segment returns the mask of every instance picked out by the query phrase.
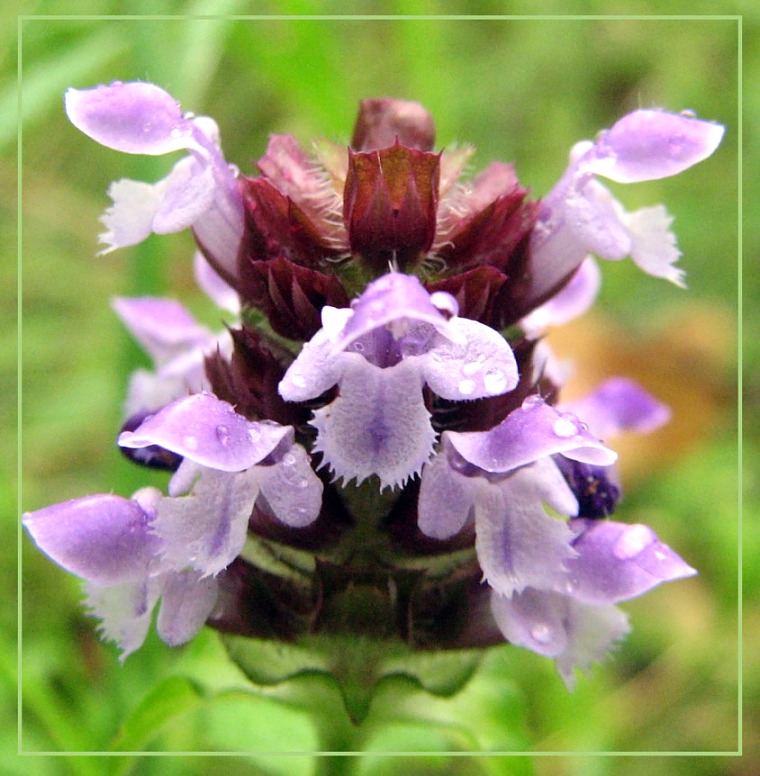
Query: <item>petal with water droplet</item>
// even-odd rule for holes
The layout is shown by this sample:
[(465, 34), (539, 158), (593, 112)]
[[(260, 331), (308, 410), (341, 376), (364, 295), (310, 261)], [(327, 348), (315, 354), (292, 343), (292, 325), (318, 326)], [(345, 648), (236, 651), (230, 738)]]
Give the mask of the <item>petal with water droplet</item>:
[(601, 605), (614, 603), (641, 595), (661, 583), (691, 576), (697, 573), (668, 546), (661, 542), (651, 528), (640, 524), (630, 525), (613, 521), (575, 520), (570, 523), (579, 534), (573, 545), (579, 556), (567, 562), (568, 572), (576, 582), (574, 596), (590, 604)]
[[(224, 471), (241, 471), (256, 464), (272, 451), (287, 434), (292, 433), (291, 428), (272, 424), (252, 424), (233, 410), (232, 406), (208, 393), (202, 393), (186, 397), (173, 402), (149, 417), (134, 432), (123, 432), (119, 437), (119, 445), (126, 447), (138, 448), (156, 444), (199, 464)], [(260, 435), (255, 442), (250, 433), (252, 426)], [(216, 430), (223, 425), (227, 432), (220, 436)]]
[(301, 445), (295, 444), (281, 457), (280, 461), (270, 466), (259, 467), (259, 481), (262, 495), (267, 501), (276, 517), (288, 526), (299, 528), (311, 524), (319, 515), (322, 503), (323, 485), (312, 469), (309, 455)]

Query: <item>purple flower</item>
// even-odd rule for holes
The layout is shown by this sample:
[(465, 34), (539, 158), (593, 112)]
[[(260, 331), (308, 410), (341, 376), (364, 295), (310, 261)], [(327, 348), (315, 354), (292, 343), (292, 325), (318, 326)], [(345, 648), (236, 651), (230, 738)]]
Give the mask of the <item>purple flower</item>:
[(198, 324), (186, 308), (175, 300), (151, 297), (137, 298), (115, 298), (112, 302), (113, 308), (130, 332), (152, 358), (155, 368), (153, 372), (143, 369), (136, 370), (131, 377), (125, 409), (127, 417), (158, 409), (172, 401), (190, 393), (196, 393), (209, 388), (204, 366), (205, 357), (218, 351), (228, 356), (232, 353), (232, 338), (227, 330), (215, 336), (205, 327)]
[(128, 499), (112, 495), (97, 495), (64, 502), (23, 515), (24, 525), (42, 551), (68, 571), (86, 580), (86, 604), (92, 615), (100, 619), (100, 629), (104, 637), (118, 643), (123, 659), (142, 645), (148, 631), (154, 606), (161, 599), (157, 628), (160, 637), (169, 644), (178, 645), (191, 639), (203, 625), (216, 603), (217, 581), (213, 578), (203, 579), (198, 571), (166, 569), (160, 559), (161, 540), (152, 532), (158, 506), (165, 500), (157, 490), (147, 487)]
[(24, 514), (24, 523), (41, 550), (66, 569), (87, 581), (87, 602), (93, 614), (101, 619), (103, 635), (119, 644), (124, 658), (143, 643), (157, 599), (162, 599), (157, 628), (162, 639), (171, 644), (183, 643), (197, 633), (213, 610), (218, 588), (216, 579), (243, 550), (248, 524), (258, 498), (265, 499), (274, 516), (289, 527), (302, 527), (316, 520), (321, 507), (322, 485), (312, 471), (305, 450), (293, 441), (293, 430), (273, 423), (253, 423), (236, 414), (230, 405), (202, 392), (176, 401), (146, 419), (136, 431), (121, 433), (119, 445), (136, 448), (157, 445), (185, 458), (169, 484), (169, 497), (152, 488), (138, 492), (131, 500), (111, 495), (94, 495)]
[[(418, 509), (420, 529), (427, 535), (445, 540), (474, 520), (478, 560), (485, 580), (493, 590), (492, 612), (507, 640), (556, 659), (558, 669), (570, 687), (573, 682), (573, 667), (586, 669), (628, 631), (627, 618), (610, 605), (643, 593), (660, 583), (696, 573), (646, 526), (578, 519), (563, 523), (545, 512), (544, 502), (561, 515), (576, 516), (589, 500), (582, 488), (594, 483), (595, 502), (608, 497), (615, 454), (598, 441), (576, 415), (551, 408), (538, 397), (531, 396), (496, 428), (486, 433), (445, 433), (443, 450), (423, 471)], [(667, 420), (668, 410), (631, 381), (615, 378), (604, 383), (589, 397), (572, 405), (597, 433), (613, 434), (623, 430), (651, 431)]]
[(569, 521), (570, 529), (577, 534), (571, 545), (572, 555), (564, 560), (565, 572), (543, 588), (527, 587), (510, 596), (494, 594), (491, 600), (493, 614), (504, 635), (510, 642), (554, 659), (558, 669), (569, 688), (574, 684), (574, 669), (587, 670), (591, 664), (604, 658), (608, 652), (629, 630), (627, 617), (614, 603), (641, 595), (662, 582), (684, 578), (697, 573), (645, 526), (583, 519)]
[(168, 176), (155, 184), (147, 184), (123, 179), (113, 184), (108, 191), (114, 203), (102, 218), (107, 230), (100, 238), (107, 246), (103, 253), (141, 242), (152, 232), (162, 234), (180, 231), (192, 227), (202, 249), (228, 277), (233, 274), (243, 233), (243, 210), (235, 173), (224, 160), (220, 152), (218, 127), (211, 119), (183, 114), (179, 105), (167, 92), (150, 83), (116, 83), (87, 90), (68, 89), (64, 103), (68, 117), (75, 126), (102, 145), (131, 154), (160, 155), (183, 149), (191, 153), (179, 161)]
[(149, 487), (129, 498), (99, 494), (26, 513), (23, 523), (43, 553), (86, 582), (87, 605), (125, 656), (142, 644), (156, 606), (158, 635), (171, 645), (186, 642), (207, 622), (219, 630), (247, 636), (314, 643), (339, 636), (404, 642), (416, 649), (487, 647), (504, 639), (552, 658), (568, 685), (627, 633), (628, 621), (616, 604), (695, 572), (647, 527), (608, 520), (621, 498), (614, 453), (603, 441), (623, 430), (648, 432), (667, 421), (670, 411), (632, 381), (613, 377), (579, 402), (562, 403), (562, 373), (542, 338), (544, 331), (588, 310), (602, 283), (595, 256), (613, 260), (629, 255), (648, 273), (683, 283), (669, 217), (661, 205), (628, 214), (596, 177), (629, 184), (679, 173), (712, 154), (724, 128), (689, 116), (642, 109), (625, 116), (595, 141), (576, 145), (567, 171), (542, 202), (530, 201), (511, 164), (493, 163), (469, 182), (462, 177), (471, 148), (436, 151), (433, 117), (417, 103), (385, 98), (361, 102), (350, 149), (323, 142), (310, 155), (289, 135), (273, 135), (252, 176), (239, 175), (222, 157), (216, 124), (184, 113), (164, 90), (147, 83), (114, 84), (65, 95), (70, 120), (93, 139), (119, 151), (152, 155), (188, 152), (158, 184), (119, 181), (110, 188), (113, 204), (104, 217), (106, 252), (160, 233), (191, 229), (197, 243), (195, 279), (233, 321), (219, 336), (200, 326), (182, 305), (166, 298), (115, 299), (112, 307), (153, 360), (154, 369), (133, 374), (119, 446), (136, 462), (172, 470), (165, 494)]
[(328, 307), (323, 308), (323, 328), (305, 345), (279, 385), (280, 394), (288, 401), (304, 401), (315, 398), (337, 384), (339, 397), (315, 412), (312, 423), (318, 432), (314, 449), (320, 452), (337, 477), (360, 482), (373, 475), (379, 476), (381, 488), (401, 486), (431, 457), (436, 436), (422, 395), (425, 384), (437, 395), (450, 400), (469, 400), (506, 393), (517, 384), (517, 366), (509, 345), (497, 332), (476, 322), (456, 317), (457, 305), (451, 296), (441, 293), (429, 295), (415, 277), (392, 272), (371, 283), (352, 307), (339, 310)]
[(531, 251), (538, 296), (561, 278), (571, 275), (589, 252), (606, 259), (618, 260), (630, 255), (639, 267), (649, 274), (683, 285), (683, 271), (672, 266), (679, 257), (675, 237), (669, 230), (672, 219), (662, 205), (628, 213), (595, 176), (599, 175), (620, 183), (632, 183), (672, 176), (709, 157), (719, 146), (725, 127), (685, 115), (656, 110), (637, 110), (624, 117), (595, 141), (581, 142), (572, 149), (568, 170), (542, 202), (535, 228), (531, 235)]

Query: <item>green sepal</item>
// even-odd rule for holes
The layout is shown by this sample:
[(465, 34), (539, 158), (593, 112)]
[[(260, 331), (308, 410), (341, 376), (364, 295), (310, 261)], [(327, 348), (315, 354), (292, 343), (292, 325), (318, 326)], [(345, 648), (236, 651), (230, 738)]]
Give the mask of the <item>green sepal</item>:
[[(374, 697), (382, 685), (397, 680), (399, 688), (405, 683), (412, 691), (422, 690), (439, 697), (450, 697), (463, 688), (473, 675), (483, 655), (483, 650), (416, 651), (398, 639), (353, 638), (346, 636), (310, 636), (290, 644), (268, 640), (223, 635), (223, 642), (231, 659), (256, 686), (274, 686), (297, 681), (299, 677), (320, 676), (327, 679), (338, 691), (347, 714), (354, 725), (360, 725), (368, 714)], [(313, 699), (314, 712), (318, 712), (321, 702), (316, 695)]]

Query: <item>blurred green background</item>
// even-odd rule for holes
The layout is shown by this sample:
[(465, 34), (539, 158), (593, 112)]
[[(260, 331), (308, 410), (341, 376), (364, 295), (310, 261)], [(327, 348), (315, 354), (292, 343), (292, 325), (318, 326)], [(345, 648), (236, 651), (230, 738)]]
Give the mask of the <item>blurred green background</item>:
[[(175, 18), (41, 18), (71, 12), (69, 3), (26, 2), (21, 41), (23, 128), (22, 203), (23, 338), (22, 509), (27, 510), (94, 492), (129, 494), (144, 484), (164, 485), (165, 478), (129, 466), (114, 448), (127, 376), (141, 358), (108, 306), (111, 296), (170, 293), (182, 299), (204, 322), (219, 329), (219, 315), (192, 285), (190, 235), (155, 236), (139, 247), (96, 258), (99, 216), (107, 204), (106, 186), (119, 177), (158, 180), (177, 159), (128, 157), (100, 147), (69, 125), (61, 108), (64, 89), (132, 79), (150, 80), (169, 90), (186, 109), (218, 119), (226, 157), (249, 173), (272, 132), (290, 133), (305, 144), (318, 135), (347, 143), (360, 98), (389, 95), (421, 101), (437, 119), (438, 148), (465, 141), (476, 145), (475, 170), (494, 160), (515, 161), (521, 181), (540, 197), (563, 172), (570, 147), (638, 106), (689, 109), (728, 127), (716, 156), (676, 178), (613, 189), (629, 210), (663, 201), (673, 214), (689, 291), (643, 275), (629, 261), (603, 264), (604, 286), (595, 311), (556, 336), (555, 348), (576, 363), (579, 387), (615, 373), (632, 375), (674, 407), (672, 426), (646, 439), (621, 439), (625, 496), (618, 518), (652, 525), (701, 574), (626, 604), (634, 630), (621, 649), (568, 693), (549, 661), (517, 648), (493, 649), (472, 684), (452, 700), (439, 700), (387, 686), (363, 728), (349, 728), (334, 697), (317, 721), (268, 693), (255, 693), (224, 660), (216, 635), (206, 631), (188, 648), (173, 651), (153, 638), (122, 667), (81, 610), (78, 582), (49, 562), (22, 537), (23, 751), (241, 752), (235, 757), (24, 757), (2, 763), (0, 772), (32, 774), (393, 774), (684, 774), (756, 774), (750, 758), (720, 757), (739, 748), (739, 621), (737, 396), (739, 56), (737, 19), (625, 19), (608, 15), (660, 13), (659, 2), (542, 2), (541, 14), (600, 14), (606, 18), (398, 19), (189, 19), (186, 15), (377, 13), (377, 3), (257, 2), (153, 2), (149, 11)], [(2, 234), (13, 244), (17, 29), (10, 15), (2, 22)], [(750, 554), (744, 566), (745, 751), (759, 748), (757, 708), (760, 681), (757, 560)], [(667, 12), (745, 14), (745, 116), (757, 115), (757, 13), (746, 3), (674, 3)], [(3, 606), (1, 739), (3, 751), (15, 751), (15, 610)], [(526, 2), (431, 2), (384, 2), (382, 13), (530, 15), (538, 4)], [(15, 600), (15, 480), (11, 454), (2, 468), (2, 582), (6, 601)], [(2, 386), (8, 421), (2, 428), (4, 449), (13, 451), (16, 342), (11, 298), (2, 305)], [(270, 757), (255, 752), (310, 751), (323, 747), (325, 730), (333, 746), (366, 751), (441, 752), (400, 761), (393, 758)], [(745, 304), (745, 396), (759, 397), (760, 311)], [(745, 472), (744, 543), (749, 549), (758, 542), (756, 471)], [(627, 756), (454, 757), (452, 752), (627, 752)], [(142, 14), (145, 4), (91, 0), (87, 14)], [(744, 460), (756, 460), (756, 419), (746, 405)], [(758, 299), (755, 264), (744, 276), (745, 300)], [(746, 218), (745, 253), (756, 258), (757, 232)], [(4, 293), (14, 288), (14, 262), (2, 263)], [(635, 752), (681, 753), (677, 756), (635, 756)], [(745, 179), (759, 172), (747, 157)]]

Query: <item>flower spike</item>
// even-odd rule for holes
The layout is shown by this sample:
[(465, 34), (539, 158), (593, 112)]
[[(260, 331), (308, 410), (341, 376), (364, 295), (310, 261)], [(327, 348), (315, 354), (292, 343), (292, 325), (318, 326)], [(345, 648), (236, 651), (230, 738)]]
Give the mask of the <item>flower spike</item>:
[[(323, 140), (312, 152), (289, 135), (274, 134), (249, 176), (241, 175), (222, 156), (219, 128), (212, 119), (185, 113), (173, 97), (154, 83), (116, 83), (66, 92), (65, 109), (73, 125), (107, 148), (131, 154), (182, 154), (165, 178), (152, 184), (120, 179), (111, 184), (103, 253), (164, 233), (190, 229), (197, 245), (192, 268), (197, 284), (224, 312), (221, 334), (206, 329), (177, 300), (116, 297), (112, 308), (152, 360), (152, 368), (136, 370), (130, 381), (119, 447), (131, 461), (169, 472), (164, 490), (145, 488), (128, 497), (94, 494), (27, 512), (22, 523), (42, 553), (84, 582), (87, 609), (125, 657), (143, 644), (154, 614), (158, 636), (169, 645), (185, 644), (206, 624), (225, 633), (322, 649), (337, 673), (372, 656), (414, 651), (487, 647), (505, 640), (552, 659), (567, 685), (620, 642), (631, 626), (617, 604), (697, 572), (647, 526), (609, 519), (621, 503), (622, 487), (609, 437), (623, 431), (650, 433), (669, 420), (670, 410), (630, 379), (610, 377), (583, 399), (563, 401), (564, 370), (542, 335), (590, 309), (602, 284), (599, 259), (631, 258), (647, 273), (684, 285), (671, 217), (661, 204), (628, 213), (600, 180), (632, 184), (679, 174), (715, 153), (725, 131), (721, 125), (651, 108), (631, 112), (592, 140), (575, 145), (565, 173), (542, 201), (532, 200), (512, 164), (493, 162), (469, 181), (463, 174), (473, 148), (436, 149), (434, 120), (420, 104), (386, 97), (361, 102), (349, 149)], [(351, 654), (332, 660), (337, 635)], [(384, 657), (365, 673), (382, 679)]]

